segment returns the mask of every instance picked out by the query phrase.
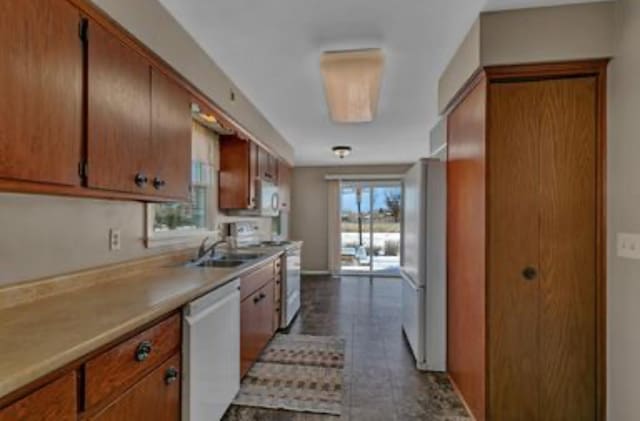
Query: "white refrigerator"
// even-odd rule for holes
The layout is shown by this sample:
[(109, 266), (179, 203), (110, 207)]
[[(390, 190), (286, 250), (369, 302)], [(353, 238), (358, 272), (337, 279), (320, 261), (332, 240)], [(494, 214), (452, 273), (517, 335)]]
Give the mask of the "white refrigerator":
[(403, 262), (401, 267), (402, 283), (402, 324), (404, 333), (420, 370), (445, 371), (446, 367), (446, 164), (436, 159), (421, 159), (409, 169), (404, 178), (403, 213)]

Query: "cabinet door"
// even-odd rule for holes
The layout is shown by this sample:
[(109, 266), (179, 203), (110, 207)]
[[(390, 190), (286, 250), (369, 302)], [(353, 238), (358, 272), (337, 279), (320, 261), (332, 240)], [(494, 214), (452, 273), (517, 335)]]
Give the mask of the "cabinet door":
[(258, 146), (258, 161), (259, 177), (266, 180), (275, 182), (277, 174), (277, 160), (269, 152), (262, 148)]
[(91, 22), (88, 34), (88, 118), (87, 125), (88, 183), (89, 187), (126, 192), (149, 194), (153, 192), (149, 178), (150, 174), (144, 172), (147, 165), (150, 137), (150, 67), (144, 58), (129, 48), (114, 36), (108, 33), (97, 24)]
[(76, 419), (77, 406), (76, 391), (76, 372), (71, 372), (36, 391), (26, 397), (3, 409), (0, 409), (0, 421), (13, 421), (17, 420), (26, 421), (70, 421)]
[(291, 167), (285, 162), (279, 159), (278, 164), (278, 185), (280, 204), (280, 209), (286, 211), (290, 210), (290, 204), (291, 196), (290, 198), (291, 184)]
[(241, 304), (241, 373), (243, 377), (256, 360), (272, 336), (274, 331), (273, 323), (274, 301), (274, 283), (271, 281), (244, 300)]
[(219, 208), (224, 210), (237, 209), (248, 209), (251, 205), (251, 196), (256, 193), (252, 190), (253, 181), (250, 176), (251, 172), (251, 143), (245, 140), (232, 136), (220, 136), (220, 163), (219, 188)]
[(256, 207), (256, 201), (257, 187), (256, 182), (260, 176), (259, 169), (259, 149), (258, 145), (253, 142), (249, 142), (249, 179), (248, 177), (249, 188), (248, 186), (249, 191), (248, 208), (253, 209)]
[(78, 165), (81, 159), (82, 125), (82, 44), (78, 34), (79, 12), (65, 1), (30, 0), (26, 1), (0, 1), (0, 37), (2, 70), (0, 76), (0, 178), (17, 179), (67, 185), (79, 185)]
[(149, 182), (155, 191), (156, 195), (187, 200), (189, 196), (189, 186), (191, 178), (191, 125), (190, 94), (157, 70), (153, 69), (151, 75), (152, 80), (151, 91), (151, 151), (149, 155), (152, 159), (148, 166)]
[(91, 419), (102, 421), (139, 420), (172, 421), (180, 419), (180, 388), (181, 382), (180, 377), (180, 357), (176, 354), (149, 374)]
[(492, 84), (490, 89), (489, 140), (490, 189), (489, 224), (490, 229), (489, 290), (489, 366), (491, 419), (564, 420), (596, 420), (596, 260), (596, 192), (597, 110), (595, 77), (566, 79)]

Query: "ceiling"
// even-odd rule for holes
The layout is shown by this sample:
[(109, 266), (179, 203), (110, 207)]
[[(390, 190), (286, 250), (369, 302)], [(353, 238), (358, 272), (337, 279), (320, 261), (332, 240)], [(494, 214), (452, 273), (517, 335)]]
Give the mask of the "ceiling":
[[(296, 165), (383, 164), (412, 162), (427, 154), (429, 131), (437, 120), (437, 84), (439, 76), (480, 11), (586, 2), (585, 0), (257, 0), (159, 0), (294, 148)], [(382, 48), (386, 57), (377, 117), (372, 123), (346, 125), (333, 123), (330, 118), (325, 100), (319, 64), (322, 51), (361, 48)], [(353, 154), (342, 162), (331, 153), (331, 146), (344, 144), (353, 147)]]

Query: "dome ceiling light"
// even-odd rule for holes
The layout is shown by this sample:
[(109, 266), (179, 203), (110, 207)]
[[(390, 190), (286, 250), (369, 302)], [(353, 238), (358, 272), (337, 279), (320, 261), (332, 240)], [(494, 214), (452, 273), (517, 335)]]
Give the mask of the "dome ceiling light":
[(343, 159), (349, 155), (351, 154), (352, 148), (348, 146), (336, 146), (332, 148), (333, 153), (338, 157), (341, 159)]

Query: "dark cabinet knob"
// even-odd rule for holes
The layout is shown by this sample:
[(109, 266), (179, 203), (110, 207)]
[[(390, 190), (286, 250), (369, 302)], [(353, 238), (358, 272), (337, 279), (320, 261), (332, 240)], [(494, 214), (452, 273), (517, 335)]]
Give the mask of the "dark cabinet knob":
[(531, 267), (526, 267), (522, 272), (523, 277), (527, 280), (534, 280), (537, 276), (537, 272), (535, 268)]
[(166, 370), (164, 379), (166, 385), (169, 385), (175, 382), (178, 378), (179, 373), (177, 369), (174, 367), (170, 367)]
[(135, 353), (135, 360), (139, 362), (146, 360), (149, 356), (152, 350), (152, 345), (151, 341), (142, 341), (138, 346)]
[(139, 187), (142, 187), (146, 185), (148, 181), (148, 179), (145, 175), (141, 173), (137, 173), (135, 176), (134, 180), (135, 184)]
[(254, 304), (257, 304), (260, 300), (260, 296), (258, 295), (254, 297), (253, 300)]
[(153, 185), (156, 190), (158, 190), (165, 186), (166, 185), (166, 181), (157, 177), (156, 176), (153, 180)]

